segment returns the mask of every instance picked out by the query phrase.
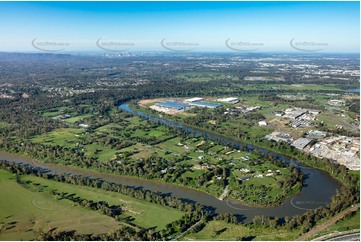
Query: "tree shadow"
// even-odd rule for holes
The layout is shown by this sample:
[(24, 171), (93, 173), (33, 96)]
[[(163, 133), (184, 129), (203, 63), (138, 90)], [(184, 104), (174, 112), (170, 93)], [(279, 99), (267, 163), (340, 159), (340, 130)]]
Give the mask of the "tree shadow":
[(257, 236), (246, 236), (244, 237), (243, 238), (242, 236), (241, 241), (251, 241)]

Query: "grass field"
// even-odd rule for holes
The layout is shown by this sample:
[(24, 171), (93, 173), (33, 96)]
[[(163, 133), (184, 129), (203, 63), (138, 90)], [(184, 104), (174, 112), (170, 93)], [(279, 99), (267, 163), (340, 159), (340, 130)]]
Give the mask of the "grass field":
[(84, 131), (79, 129), (69, 128), (62, 128), (51, 132), (42, 134), (38, 136), (31, 138), (32, 142), (44, 144), (49, 145), (57, 145), (66, 147), (70, 147), (72, 148), (76, 146), (76, 143), (80, 142), (80, 136)]
[(42, 113), (43, 116), (48, 117), (53, 117), (63, 114), (65, 112), (66, 112), (67, 109), (63, 107), (64, 108), (58, 108), (50, 109), (45, 112)]
[(78, 234), (91, 233), (105, 233), (117, 228), (120, 223), (109, 217), (101, 214), (95, 211), (88, 210), (82, 207), (74, 206), (72, 202), (65, 200), (57, 201), (50, 194), (31, 191), (23, 187), (17, 183), (14, 175), (1, 169), (0, 171), (0, 240), (31, 240), (35, 239), (38, 230), (42, 229), (47, 230), (53, 228), (57, 228), (60, 230), (76, 230)]
[(71, 123), (75, 123), (80, 121), (86, 118), (88, 118), (92, 116), (91, 114), (85, 114), (87, 115), (82, 115), (66, 119), (65, 120), (66, 122)]
[(94, 156), (98, 158), (101, 162), (107, 161), (113, 158), (114, 158), (115, 154), (118, 151), (106, 146), (102, 146), (95, 143), (92, 144), (88, 145), (86, 145), (85, 154), (88, 156)]
[(229, 224), (223, 221), (211, 221), (200, 231), (198, 233), (194, 233), (188, 234), (180, 239), (185, 240), (202, 240), (206, 241), (211, 240), (224, 240), (228, 241), (245, 240), (280, 240), (293, 240), (298, 237), (298, 233), (294, 231), (290, 231), (285, 229), (267, 228), (253, 228), (247, 227), (243, 225), (239, 225)]
[(48, 192), (52, 189), (55, 189), (60, 192), (65, 192), (69, 194), (74, 194), (85, 199), (95, 201), (106, 201), (112, 205), (120, 205), (125, 211), (121, 214), (125, 221), (130, 216), (135, 219), (131, 222), (140, 227), (146, 228), (155, 227), (159, 230), (165, 228), (166, 224), (167, 224), (182, 217), (184, 213), (178, 210), (160, 205), (154, 204), (127, 196), (123, 195), (119, 193), (106, 191), (99, 189), (83, 186), (61, 183), (51, 180), (47, 180), (33, 176), (24, 176), (23, 180), (29, 180), (47, 187), (44, 192)]

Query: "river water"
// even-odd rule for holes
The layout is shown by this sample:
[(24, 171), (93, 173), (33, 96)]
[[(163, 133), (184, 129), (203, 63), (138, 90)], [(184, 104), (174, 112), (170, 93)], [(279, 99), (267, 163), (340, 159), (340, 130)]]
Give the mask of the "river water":
[(283, 204), (276, 207), (259, 208), (247, 206), (233, 202), (227, 199), (223, 201), (219, 200), (215, 197), (203, 192), (188, 188), (176, 185), (155, 181), (132, 177), (119, 175), (106, 174), (75, 167), (38, 162), (29, 158), (0, 151), (0, 160), (3, 159), (20, 163), (24, 163), (49, 170), (49, 173), (57, 174), (64, 173), (70, 173), (76, 175), (82, 175), (94, 178), (99, 178), (111, 182), (135, 187), (139, 187), (156, 192), (160, 192), (169, 194), (175, 197), (190, 200), (209, 207), (219, 214), (228, 213), (243, 216), (245, 221), (249, 221), (256, 215), (262, 215), (276, 217), (282, 217), (295, 215), (324, 205), (330, 202), (331, 198), (342, 185), (327, 173), (323, 171), (306, 166), (299, 162), (291, 159), (286, 156), (278, 154), (268, 150), (255, 147), (211, 133), (193, 128), (187, 127), (181, 124), (150, 116), (143, 113), (132, 110), (127, 104), (121, 104), (119, 108), (148, 119), (158, 121), (164, 124), (179, 128), (189, 132), (215, 139), (226, 145), (233, 145), (237, 147), (245, 146), (250, 150), (257, 149), (264, 153), (269, 153), (287, 163), (292, 162), (301, 170), (305, 177), (304, 184), (301, 192), (293, 197), (285, 200)]

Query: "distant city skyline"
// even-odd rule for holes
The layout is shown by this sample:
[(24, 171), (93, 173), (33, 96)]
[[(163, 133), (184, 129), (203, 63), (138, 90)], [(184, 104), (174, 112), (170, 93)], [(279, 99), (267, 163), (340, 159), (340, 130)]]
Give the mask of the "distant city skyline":
[(354, 2), (0, 2), (0, 51), (35, 52), (70, 52), (97, 51), (101, 52), (164, 51), (189, 52), (193, 51), (220, 52), (238, 52), (243, 53), (256, 52), (324, 53), (339, 52), (351, 52), (358, 53), (360, 49), (360, 2)]

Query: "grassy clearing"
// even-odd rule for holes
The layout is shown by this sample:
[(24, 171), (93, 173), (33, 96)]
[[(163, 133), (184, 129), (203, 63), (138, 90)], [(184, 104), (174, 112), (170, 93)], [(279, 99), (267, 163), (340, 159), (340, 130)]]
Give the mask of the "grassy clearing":
[(143, 200), (140, 200), (114, 192), (106, 191), (99, 189), (83, 186), (67, 184), (32, 176), (24, 176), (24, 180), (29, 180), (47, 187), (46, 191), (53, 189), (71, 194), (75, 194), (88, 200), (99, 201), (106, 201), (112, 205), (121, 205), (125, 211), (121, 214), (126, 222), (126, 218), (130, 216), (135, 219), (131, 222), (136, 225), (144, 228), (157, 227), (157, 230), (163, 229), (169, 223), (182, 217), (184, 213), (178, 210), (156, 204), (153, 204)]
[(39, 143), (47, 145), (51, 145), (55, 146), (57, 145), (66, 147), (70, 147), (72, 148), (77, 146), (75, 145), (81, 141), (80, 137), (81, 135), (84, 131), (79, 129), (69, 128), (62, 128), (51, 132), (42, 134), (38, 136), (31, 138), (31, 142)]
[(100, 160), (98, 161), (104, 162), (110, 160), (114, 158), (116, 153), (118, 151), (106, 146), (102, 146), (95, 143), (92, 144), (88, 145), (86, 145), (85, 154), (90, 157), (92, 157), (93, 156), (98, 158)]
[[(321, 121), (323, 121), (325, 125), (331, 129), (334, 129), (336, 125), (342, 125), (344, 128), (352, 130), (352, 125), (351, 127), (348, 121), (347, 123), (347, 120), (343, 118), (338, 115), (333, 114), (332, 112), (326, 111), (317, 116), (317, 118)], [(330, 118), (331, 117), (333, 118)]]
[(177, 154), (181, 154), (187, 151), (187, 149), (183, 146), (179, 146), (178, 143), (180, 143), (181, 139), (182, 138), (177, 137), (172, 139), (171, 139), (161, 143), (155, 146), (163, 149), (164, 149), (170, 152), (176, 153)]
[(211, 221), (200, 231), (197, 233), (193, 233), (189, 234), (182, 238), (182, 240), (225, 240), (229, 241), (244, 240), (263, 240), (267, 241), (274, 240), (294, 240), (300, 234), (295, 231), (290, 231), (285, 229), (267, 228), (251, 228), (243, 225), (239, 225), (229, 224), (223, 221)]
[(5, 128), (9, 126), (10, 125), (12, 125), (6, 122), (1, 121), (0, 124), (0, 128)]
[(193, 171), (188, 171), (182, 174), (182, 177), (186, 177), (195, 178), (204, 173), (206, 171), (202, 170), (195, 170)]
[(111, 123), (112, 124), (105, 125), (100, 127), (96, 129), (96, 132), (101, 134), (102, 133), (114, 133), (116, 129), (122, 129), (122, 127), (121, 126), (117, 124)]
[(66, 119), (65, 120), (66, 122), (71, 123), (75, 123), (87, 118), (91, 117), (93, 115), (89, 114), (85, 114), (87, 115), (82, 115)]
[(79, 206), (74, 206), (72, 202), (64, 200), (59, 201), (49, 194), (31, 191), (16, 183), (15, 175), (0, 169), (0, 224), (0, 240), (31, 240), (35, 239), (38, 230), (43, 229), (47, 230), (53, 228), (57, 228), (60, 230), (76, 230), (78, 234), (91, 233), (97, 234), (100, 233), (105, 233), (117, 228), (120, 223), (111, 218), (94, 211), (89, 210)]

